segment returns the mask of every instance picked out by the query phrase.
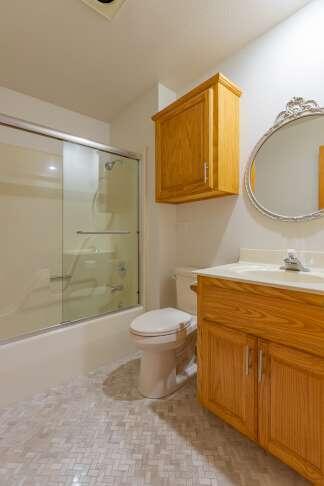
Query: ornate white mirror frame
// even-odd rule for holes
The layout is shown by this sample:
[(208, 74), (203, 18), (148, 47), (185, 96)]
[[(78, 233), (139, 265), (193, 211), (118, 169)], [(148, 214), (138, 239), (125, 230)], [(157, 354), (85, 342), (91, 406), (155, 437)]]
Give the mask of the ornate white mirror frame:
[(295, 222), (306, 221), (324, 216), (324, 210), (320, 210), (308, 214), (297, 216), (287, 216), (275, 213), (269, 210), (259, 203), (254, 194), (251, 183), (252, 167), (258, 153), (262, 146), (269, 138), (272, 135), (283, 127), (296, 120), (307, 117), (312, 117), (320, 115), (324, 115), (324, 108), (319, 106), (315, 100), (306, 100), (300, 97), (293, 97), (287, 104), (285, 110), (279, 113), (273, 125), (256, 144), (252, 152), (245, 170), (245, 175), (244, 180), (247, 193), (254, 207), (263, 214), (273, 219), (282, 221)]

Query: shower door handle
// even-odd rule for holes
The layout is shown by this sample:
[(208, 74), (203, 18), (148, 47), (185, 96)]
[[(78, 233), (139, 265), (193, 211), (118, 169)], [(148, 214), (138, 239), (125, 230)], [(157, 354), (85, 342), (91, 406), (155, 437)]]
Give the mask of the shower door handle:
[(80, 230), (76, 232), (79, 235), (125, 235), (130, 234), (130, 231), (89, 231), (82, 231)]

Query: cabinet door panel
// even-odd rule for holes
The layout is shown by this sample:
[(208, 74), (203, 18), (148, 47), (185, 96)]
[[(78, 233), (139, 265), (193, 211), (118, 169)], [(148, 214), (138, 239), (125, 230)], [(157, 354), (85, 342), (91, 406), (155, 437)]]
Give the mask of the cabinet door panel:
[(157, 121), (157, 198), (177, 197), (182, 195), (203, 192), (213, 188), (212, 153), (213, 123), (213, 90), (210, 88), (175, 109)]
[(261, 341), (259, 347), (264, 357), (264, 368), (259, 387), (259, 442), (272, 453), (294, 468), (309, 479), (317, 482), (324, 479), (324, 359), (286, 347)]
[(256, 439), (257, 433), (256, 400), (257, 396), (256, 370), (257, 340), (243, 333), (230, 330), (216, 324), (211, 324), (203, 322), (199, 329), (198, 358), (198, 391), (201, 402), (213, 412), (252, 439)]

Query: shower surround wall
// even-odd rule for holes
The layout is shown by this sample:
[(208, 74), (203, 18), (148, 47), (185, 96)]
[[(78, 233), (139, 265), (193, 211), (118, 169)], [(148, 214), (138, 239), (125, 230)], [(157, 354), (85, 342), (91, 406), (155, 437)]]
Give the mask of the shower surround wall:
[[(18, 248), (12, 253), (17, 256), (4, 264), (10, 266), (1, 273), (9, 278), (5, 288), (6, 295), (1, 295), (1, 309), (6, 302), (10, 303), (22, 290), (26, 280), (36, 268), (48, 267), (49, 255), (53, 256), (50, 273), (60, 275), (61, 271), (61, 234), (57, 231), (61, 225), (57, 224), (61, 214), (57, 204), (60, 169), (49, 173), (45, 177), (37, 172), (36, 181), (34, 169), (43, 169), (44, 157), (48, 166), (62, 167), (63, 143), (37, 136), (37, 141), (31, 134), (19, 132), (23, 140), (24, 152), (20, 148), (14, 131), (1, 127), (1, 134), (5, 134), (5, 152), (1, 159), (2, 204), (0, 214), (3, 219), (8, 218), (7, 234), (3, 241), (9, 241), (12, 236)], [(128, 354), (134, 349), (128, 338), (128, 329), (130, 321), (141, 312), (140, 308), (88, 321), (72, 326), (48, 332), (42, 335), (0, 346), (0, 381), (1, 387), (0, 406), (28, 396), (43, 389)], [(110, 143), (110, 125), (4, 88), (0, 88), (0, 104), (2, 113), (108, 144)], [(32, 198), (26, 198), (26, 204), (21, 204), (22, 193), (19, 198), (19, 211), (15, 211), (15, 199), (10, 191), (13, 178), (17, 178), (20, 187), (35, 185), (35, 193)], [(74, 223), (73, 229), (85, 229), (86, 219), (83, 207), (74, 207), (73, 213)], [(27, 331), (32, 319), (42, 319), (39, 315), (22, 313), (13, 318), (11, 325), (22, 323)], [(58, 322), (62, 309), (57, 303), (46, 310), (49, 325)], [(16, 283), (10, 281), (10, 276), (14, 274), (13, 267), (19, 269), (20, 278)], [(24, 231), (25, 225), (30, 223), (35, 227), (35, 231)], [(36, 237), (33, 241), (26, 239), (27, 235)], [(43, 274), (44, 280), (48, 281), (48, 275)], [(28, 256), (28, 247), (33, 257)], [(11, 162), (10, 166), (6, 167), (6, 162)], [(40, 174), (40, 184), (36, 183)], [(12, 220), (16, 222), (17, 226), (11, 224)], [(41, 193), (46, 185), (45, 193)]]

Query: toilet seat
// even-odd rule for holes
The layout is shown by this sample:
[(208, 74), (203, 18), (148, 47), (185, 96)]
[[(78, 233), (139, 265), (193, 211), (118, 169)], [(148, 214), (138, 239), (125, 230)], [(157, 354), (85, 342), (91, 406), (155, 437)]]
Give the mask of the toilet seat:
[(174, 308), (165, 308), (163, 309), (155, 310), (147, 312), (140, 316), (134, 319), (130, 326), (130, 332), (137, 335), (145, 337), (163, 336), (165, 335), (174, 334), (189, 327), (193, 318), (191, 314), (179, 310)]

